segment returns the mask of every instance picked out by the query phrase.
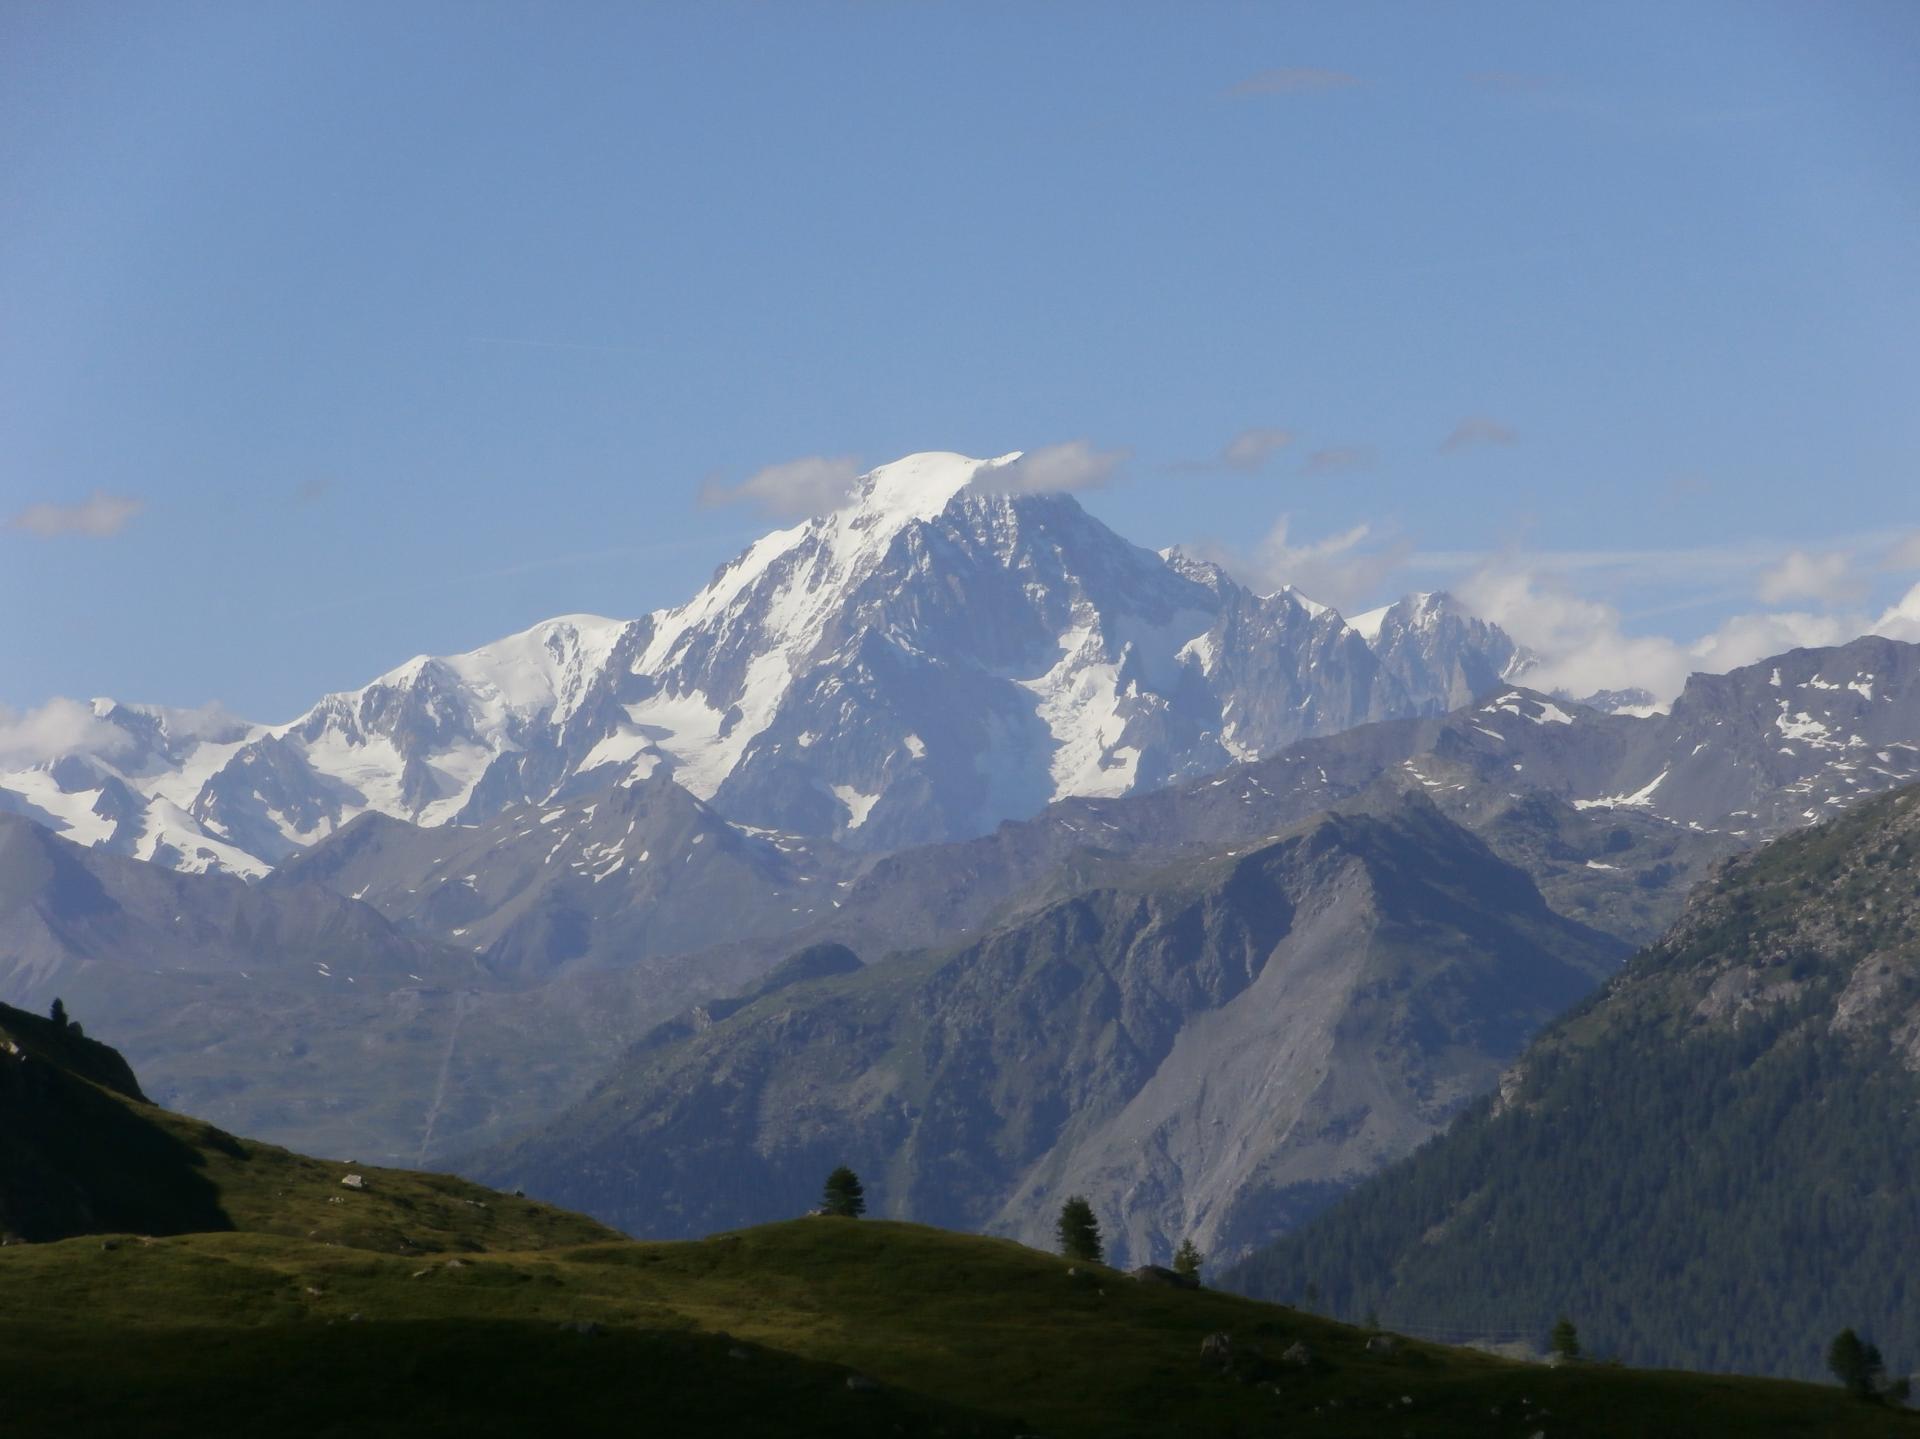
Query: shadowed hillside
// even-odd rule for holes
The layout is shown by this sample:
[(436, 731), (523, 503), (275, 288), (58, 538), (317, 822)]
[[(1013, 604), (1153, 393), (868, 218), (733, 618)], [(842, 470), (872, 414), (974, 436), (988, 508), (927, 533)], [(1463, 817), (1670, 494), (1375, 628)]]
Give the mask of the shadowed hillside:
[[(229, 1137), (142, 1103), (117, 1056), (45, 1021), (6, 1012), (7, 1062), (47, 1074), (69, 1105), (64, 1149), (43, 1151), (43, 1166), (106, 1215), (109, 1203), (90, 1188), (118, 1155), (127, 1194), (187, 1173), (219, 1228), (201, 1233), (104, 1232), (0, 1249), (0, 1385), (8, 1434), (75, 1436), (634, 1434), (1049, 1437), (1460, 1435), (1895, 1435), (1913, 1432), (1905, 1417), (1814, 1386), (1584, 1367), (1554, 1371), (1366, 1332), (1229, 1294), (1168, 1288), (998, 1240), (874, 1220), (801, 1219), (687, 1243), (622, 1242), (591, 1222), (442, 1177), (328, 1164)], [(0, 1121), (19, 1134), (20, 1090), (0, 1088)], [(116, 1149), (136, 1129), (153, 1136), (150, 1151)], [(798, 967), (836, 969), (845, 960), (821, 954)]]
[(1235, 1280), (1262, 1297), (1294, 1299), (1312, 1285), (1333, 1312), (1455, 1332), (1546, 1327), (1562, 1312), (1575, 1316), (1590, 1345), (1635, 1362), (1814, 1376), (1824, 1372), (1818, 1339), (1858, 1325), (1901, 1367), (1920, 1359), (1909, 1272), (1920, 1216), (1920, 789), (1909, 788), (1734, 860), (1697, 892), (1684, 919), (1597, 995), (1540, 1036), (1490, 1097), (1415, 1157), (1377, 1177), (1323, 1217), (1248, 1263)]

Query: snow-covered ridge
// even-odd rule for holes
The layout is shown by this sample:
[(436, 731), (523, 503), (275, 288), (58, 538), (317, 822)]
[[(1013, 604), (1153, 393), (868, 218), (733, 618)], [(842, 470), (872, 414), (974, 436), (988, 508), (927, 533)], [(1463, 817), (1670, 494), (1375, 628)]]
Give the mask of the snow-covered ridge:
[(258, 873), (369, 810), (428, 825), (476, 822), (507, 808), (646, 778), (660, 770), (737, 821), (876, 848), (980, 832), (1067, 795), (1116, 795), (1211, 771), (1293, 740), (1374, 719), (1451, 709), (1500, 682), (1519, 651), (1444, 595), (1418, 595), (1363, 617), (1364, 632), (1291, 588), (1257, 596), (1206, 563), (1131, 546), (1063, 495), (1004, 493), (991, 476), (1020, 457), (908, 456), (864, 475), (841, 509), (762, 537), (685, 604), (631, 620), (565, 615), (456, 656), (417, 656), (358, 689), (327, 695), (291, 723), (192, 726), (140, 707), (97, 702), (86, 732), (0, 772), (0, 802), (86, 841), (176, 865)]
[[(1381, 630), (1393, 606), (1383, 606), (1349, 618), (1348, 625), (1371, 644), (1377, 640)], [(1414, 609), (1423, 609), (1432, 597), (1429, 593), (1417, 593), (1406, 597), (1398, 603)]]

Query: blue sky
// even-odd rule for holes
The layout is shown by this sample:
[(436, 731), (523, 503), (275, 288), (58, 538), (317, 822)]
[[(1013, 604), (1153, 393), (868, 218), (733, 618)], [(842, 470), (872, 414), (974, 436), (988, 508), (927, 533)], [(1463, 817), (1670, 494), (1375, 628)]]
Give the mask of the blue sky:
[[(105, 5), (11, 1), (0, 23), (0, 704), (102, 694), (283, 719), (416, 653), (458, 651), (559, 612), (631, 615), (681, 600), (769, 522), (750, 505), (702, 506), (698, 497), (805, 456), (884, 460), (921, 448), (992, 454), (1077, 440), (1127, 457), (1083, 503), (1141, 544), (1189, 543), (1352, 608), (1413, 587), (1449, 584), (1567, 658), (1569, 683), (1720, 662), (1866, 626), (1920, 582), (1920, 8), (1905, 4), (1409, 5)], [(1251, 429), (1286, 432), (1257, 466), (1218, 462)]]

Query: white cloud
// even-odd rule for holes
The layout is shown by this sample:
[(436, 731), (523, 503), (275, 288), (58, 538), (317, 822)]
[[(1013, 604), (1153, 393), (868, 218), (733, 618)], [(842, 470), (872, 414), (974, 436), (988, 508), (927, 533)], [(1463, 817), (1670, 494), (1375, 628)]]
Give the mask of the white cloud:
[(1693, 668), (1714, 673), (1727, 671), (1799, 647), (1814, 647), (1842, 644), (1867, 632), (1868, 622), (1861, 616), (1830, 615), (1796, 611), (1773, 611), (1737, 615), (1725, 621), (1718, 629), (1687, 647), (1695, 662)]
[(1021, 494), (1095, 489), (1108, 485), (1130, 453), (1123, 449), (1098, 451), (1087, 440), (1075, 440), (1027, 452), (1011, 462), (982, 471), (973, 484), (996, 493)]
[(125, 731), (95, 715), (90, 704), (65, 698), (55, 698), (35, 709), (20, 712), (0, 705), (0, 766), (16, 768), (52, 760), (75, 753), (109, 757), (125, 751), (134, 741)]
[[(1826, 550), (1804, 551), (1758, 541), (1658, 550), (1511, 550), (1499, 552), (1415, 550), (1409, 542), (1375, 533), (1365, 524), (1323, 538), (1299, 542), (1285, 518), (1251, 548), (1207, 542), (1189, 549), (1263, 591), (1290, 583), (1348, 614), (1393, 594), (1403, 572), (1426, 588), (1437, 578), (1475, 614), (1501, 626), (1540, 658), (1527, 683), (1583, 695), (1606, 689), (1642, 688), (1669, 702), (1693, 672), (1724, 672), (1794, 648), (1842, 644), (1869, 632), (1920, 644), (1920, 583), (1877, 617), (1861, 603), (1866, 587), (1856, 581), (1872, 562), (1883, 572), (1920, 564), (1920, 535), (1867, 532), (1846, 537)], [(1635, 613), (1633, 626), (1707, 605), (1719, 608), (1757, 590), (1768, 608), (1733, 614), (1696, 636), (1631, 632), (1629, 618), (1607, 595), (1652, 593), (1659, 606)]]
[(1325, 93), (1359, 87), (1362, 82), (1351, 73), (1315, 67), (1283, 67), (1261, 71), (1234, 85), (1227, 92), (1230, 96), (1241, 97), (1272, 95), (1304, 95)]
[(217, 700), (192, 708), (138, 706), (142, 711), (160, 716), (168, 735), (175, 740), (206, 740), (218, 743), (231, 742), (242, 738), (253, 724), (226, 707), (224, 703)]
[(1836, 550), (1818, 553), (1794, 549), (1760, 575), (1756, 589), (1759, 598), (1766, 603), (1775, 604), (1798, 599), (1811, 599), (1827, 604), (1854, 602), (1864, 597), (1865, 587), (1858, 576), (1855, 558), (1850, 551)]
[(1920, 643), (1920, 584), (1916, 584), (1894, 605), (1884, 612), (1874, 624), (1870, 632), (1889, 638)]
[(1302, 594), (1348, 614), (1375, 601), (1394, 573), (1402, 568), (1413, 547), (1408, 540), (1378, 535), (1367, 522), (1319, 539), (1295, 540), (1289, 517), (1283, 515), (1249, 551), (1213, 541), (1190, 547), (1188, 553), (1217, 564), (1259, 592), (1269, 593), (1291, 584)]
[(1721, 673), (1794, 648), (1839, 645), (1868, 632), (1920, 642), (1920, 584), (1876, 621), (1868, 614), (1845, 611), (1772, 610), (1732, 615), (1710, 632), (1686, 644), (1665, 635), (1627, 634), (1619, 610), (1609, 603), (1576, 593), (1558, 571), (1542, 568), (1537, 557), (1502, 556), (1485, 563), (1457, 587), (1456, 594), (1472, 611), (1499, 625), (1540, 656), (1540, 666), (1528, 675), (1530, 685), (1582, 695), (1605, 689), (1640, 687), (1665, 703), (1678, 694), (1690, 672)]
[(1469, 449), (1487, 446), (1511, 446), (1517, 442), (1518, 436), (1513, 429), (1499, 421), (1487, 416), (1471, 416), (1461, 420), (1439, 446), (1441, 453), (1457, 453)]
[(1899, 571), (1920, 569), (1920, 530), (1915, 530), (1889, 546), (1881, 558), (1881, 569)]
[(113, 536), (145, 508), (145, 501), (134, 497), (114, 495), (102, 490), (96, 490), (83, 501), (72, 505), (42, 502), (31, 505), (10, 517), (4, 527), (46, 537), (74, 534), (95, 537)]
[(1538, 667), (1527, 675), (1527, 683), (1544, 690), (1563, 688), (1578, 696), (1604, 689), (1642, 687), (1664, 702), (1676, 694), (1692, 665), (1679, 645), (1663, 636), (1628, 636), (1622, 629), (1620, 612), (1607, 603), (1578, 594), (1558, 575), (1537, 569), (1521, 556), (1502, 556), (1486, 563), (1457, 586), (1455, 595), (1474, 613), (1500, 626), (1541, 658)]
[(861, 471), (860, 459), (853, 455), (823, 456), (815, 455), (766, 466), (735, 486), (710, 479), (700, 489), (700, 504), (708, 507), (750, 502), (770, 518), (791, 519), (827, 514), (845, 504)]

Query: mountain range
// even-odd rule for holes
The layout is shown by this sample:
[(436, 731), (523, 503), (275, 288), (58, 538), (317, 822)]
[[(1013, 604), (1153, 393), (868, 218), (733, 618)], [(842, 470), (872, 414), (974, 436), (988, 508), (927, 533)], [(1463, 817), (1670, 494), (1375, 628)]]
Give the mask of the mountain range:
[(1840, 648), (1794, 652), (1725, 677), (1698, 677), (1666, 716), (1612, 716), (1508, 686), (1449, 715), (1381, 722), (1291, 745), (1268, 758), (1137, 796), (1065, 800), (983, 837), (880, 855), (734, 823), (663, 774), (465, 826), (424, 827), (366, 814), (250, 886), (228, 876), (174, 874), (14, 821), (15, 876), (0, 898), (0, 999), (40, 1009), (62, 993), (89, 1019), (110, 1025), (161, 1096), (233, 1126), (318, 1150), (412, 1162), (466, 1152), (540, 1122), (585, 1093), (635, 1042), (677, 1013), (748, 990), (783, 956), (813, 943), (844, 943), (865, 960), (951, 944), (1100, 883), (1110, 863), (1162, 864), (1265, 840), (1324, 811), (1416, 789), (1530, 879), (1559, 914), (1633, 945), (1658, 937), (1709, 862), (1914, 770), (1917, 711), (1915, 646), (1868, 638)]
[(1626, 946), (1552, 912), (1529, 880), (1415, 791), (1387, 797), (1376, 811), (1322, 815), (1264, 841), (1170, 864), (1113, 864), (1072, 895), (1041, 904), (962, 946), (864, 965), (844, 946), (817, 944), (777, 968), (751, 993), (655, 1030), (582, 1103), (521, 1144), (460, 1167), (650, 1234), (696, 1236), (803, 1206), (824, 1167), (848, 1161), (865, 1175), (878, 1212), (1011, 1235), (1044, 1247), (1061, 1198), (1084, 1192), (1103, 1216), (1110, 1255), (1125, 1263), (1167, 1262), (1183, 1237), (1231, 1254), (1313, 1211), (1331, 1194), (1431, 1135), (1469, 1098), (1485, 1091), (1528, 1036), (1610, 973)]
[(870, 851), (982, 833), (1067, 795), (1118, 796), (1213, 771), (1307, 735), (1332, 733), (1372, 719), (1447, 711), (1526, 666), (1510, 638), (1441, 595), (1416, 595), (1352, 622), (1290, 590), (1257, 596), (1208, 563), (1130, 545), (1063, 494), (1009, 494), (998, 482), (1012, 460), (921, 453), (871, 471), (846, 507), (758, 540), (686, 604), (629, 621), (563, 616), (460, 656), (414, 658), (358, 690), (330, 695), (281, 726), (96, 699), (86, 743), (0, 772), (0, 803), (84, 842), (185, 870), (217, 869), (254, 877), (367, 812), (426, 826), (479, 824), (514, 807), (644, 780), (657, 770), (736, 822)]
[[(1618, 694), (1598, 708), (1525, 686), (1529, 656), (1443, 595), (1414, 596), (1351, 621), (1289, 590), (1258, 596), (1193, 557), (1130, 546), (1063, 495), (1013, 493), (1013, 463), (923, 454), (872, 472), (845, 508), (763, 538), (685, 606), (628, 622), (566, 617), (459, 657), (416, 660), (281, 727), (97, 702), (88, 742), (1, 777), (0, 1000), (43, 1009), (56, 995), (119, 1039), (159, 1098), (281, 1143), (414, 1165), (462, 1156), (645, 1229), (748, 1222), (813, 1180), (807, 1126), (856, 1137), (893, 1210), (1033, 1236), (1063, 1186), (1100, 1194), (1126, 1254), (1159, 1257), (1185, 1236), (1235, 1255), (1409, 1151), (1490, 1086), (1530, 1035), (1678, 917), (1688, 888), (1726, 857), (1920, 777), (1920, 646), (1871, 637), (1692, 679), (1664, 711)], [(700, 1180), (701, 1154), (753, 1182)]]
[[(1595, 986), (1613, 958), (1664, 930), (1710, 863), (1910, 773), (1917, 713), (1914, 646), (1870, 638), (1827, 651), (1800, 651), (1691, 686), (1666, 716), (1611, 716), (1507, 686), (1450, 716), (1384, 723), (1301, 744), (1212, 778), (1117, 800), (1073, 800), (983, 838), (889, 855), (849, 887), (844, 903), (796, 937), (842, 950), (839, 969), (815, 976), (781, 970), (743, 1006), (706, 1007), (651, 1034), (580, 1104), (518, 1147), (473, 1158), (481, 1172), (626, 1223), (688, 1233), (752, 1220), (787, 1202), (833, 1144), (887, 1177), (893, 1212), (1038, 1236), (1056, 1194), (1077, 1186), (1101, 1203), (1129, 1259), (1165, 1259), (1183, 1236), (1230, 1255), (1311, 1213), (1346, 1186), (1435, 1134), (1540, 1024)], [(1315, 889), (1297, 876), (1227, 885), (1304, 824), (1312, 834), (1372, 837)], [(1382, 849), (1380, 821), (1355, 816), (1390, 814), (1419, 838)], [(1456, 869), (1448, 882), (1384, 859), (1385, 851)], [(1331, 988), (1313, 979), (1311, 956), (1337, 955)], [(1195, 873), (1213, 875), (1218, 888), (1192, 893)], [(947, 942), (916, 954), (909, 934)]]

